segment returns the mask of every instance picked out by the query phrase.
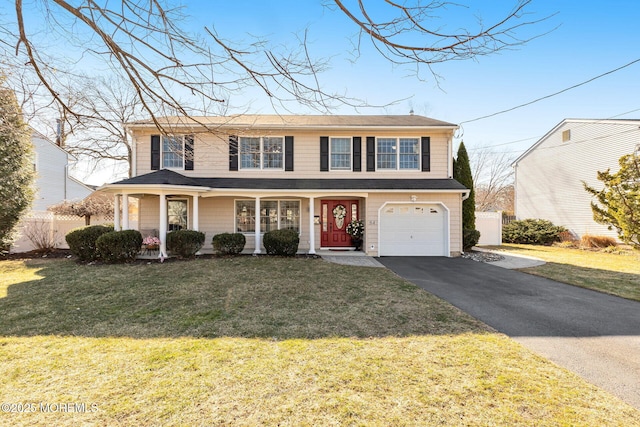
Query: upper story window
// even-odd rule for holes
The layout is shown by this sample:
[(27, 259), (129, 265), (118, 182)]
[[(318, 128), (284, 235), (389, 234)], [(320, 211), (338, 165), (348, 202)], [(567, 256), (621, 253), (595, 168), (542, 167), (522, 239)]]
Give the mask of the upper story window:
[(376, 165), (378, 170), (419, 170), (420, 166), (420, 142), (419, 138), (377, 138), (377, 146)]
[(162, 136), (162, 168), (179, 169), (184, 169), (184, 136)]
[(193, 170), (194, 160), (194, 135), (173, 135), (169, 136), (151, 135), (151, 170), (170, 169)]
[(239, 147), (240, 165), (241, 169), (283, 169), (284, 149), (284, 137), (239, 137)]
[(330, 170), (344, 170), (348, 171), (351, 170), (351, 151), (352, 143), (351, 138), (330, 138)]

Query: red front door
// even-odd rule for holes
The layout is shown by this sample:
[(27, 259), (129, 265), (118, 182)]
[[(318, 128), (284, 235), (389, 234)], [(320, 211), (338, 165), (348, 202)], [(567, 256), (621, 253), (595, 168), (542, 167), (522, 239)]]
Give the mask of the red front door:
[(357, 200), (322, 200), (321, 205), (321, 241), (322, 247), (351, 247), (352, 245), (350, 236), (346, 232), (346, 227), (351, 221), (359, 219), (359, 205)]

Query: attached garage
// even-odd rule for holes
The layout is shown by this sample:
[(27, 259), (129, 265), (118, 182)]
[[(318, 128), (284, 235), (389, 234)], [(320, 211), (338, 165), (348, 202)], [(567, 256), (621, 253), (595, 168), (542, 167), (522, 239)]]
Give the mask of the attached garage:
[(441, 203), (418, 203), (400, 204), (388, 203), (381, 207), (379, 214), (379, 256), (449, 256), (449, 242), (448, 209)]

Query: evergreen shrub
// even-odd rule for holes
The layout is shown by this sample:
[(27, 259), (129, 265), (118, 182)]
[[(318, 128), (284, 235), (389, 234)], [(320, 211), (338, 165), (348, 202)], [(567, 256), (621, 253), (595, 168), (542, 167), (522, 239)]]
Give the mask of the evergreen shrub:
[(269, 255), (293, 256), (297, 253), (299, 244), (299, 236), (297, 231), (289, 229), (284, 229), (280, 230), (276, 230), (265, 233), (263, 240), (264, 247)]

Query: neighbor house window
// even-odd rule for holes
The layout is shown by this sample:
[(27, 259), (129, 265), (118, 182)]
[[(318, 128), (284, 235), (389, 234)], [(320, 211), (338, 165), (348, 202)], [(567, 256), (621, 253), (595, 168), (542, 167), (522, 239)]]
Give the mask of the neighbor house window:
[(182, 169), (184, 166), (184, 136), (162, 136), (162, 167), (167, 168)]
[(284, 141), (284, 137), (240, 137), (239, 144), (240, 165), (241, 169), (283, 169)]
[(351, 138), (330, 138), (330, 164), (331, 170), (351, 170), (351, 146), (352, 148)]
[[(262, 233), (280, 229), (292, 229), (299, 232), (300, 228), (300, 201), (296, 200), (261, 200), (259, 217), (260, 231)], [(238, 200), (236, 203), (236, 228), (237, 232), (246, 233), (254, 233), (256, 229), (256, 221), (255, 200)]]
[(418, 170), (420, 166), (419, 164), (420, 142), (418, 138), (377, 138), (377, 169), (382, 170)]
[(168, 200), (167, 203), (168, 225), (168, 231), (173, 231), (180, 230), (188, 228), (188, 207), (187, 200)]

